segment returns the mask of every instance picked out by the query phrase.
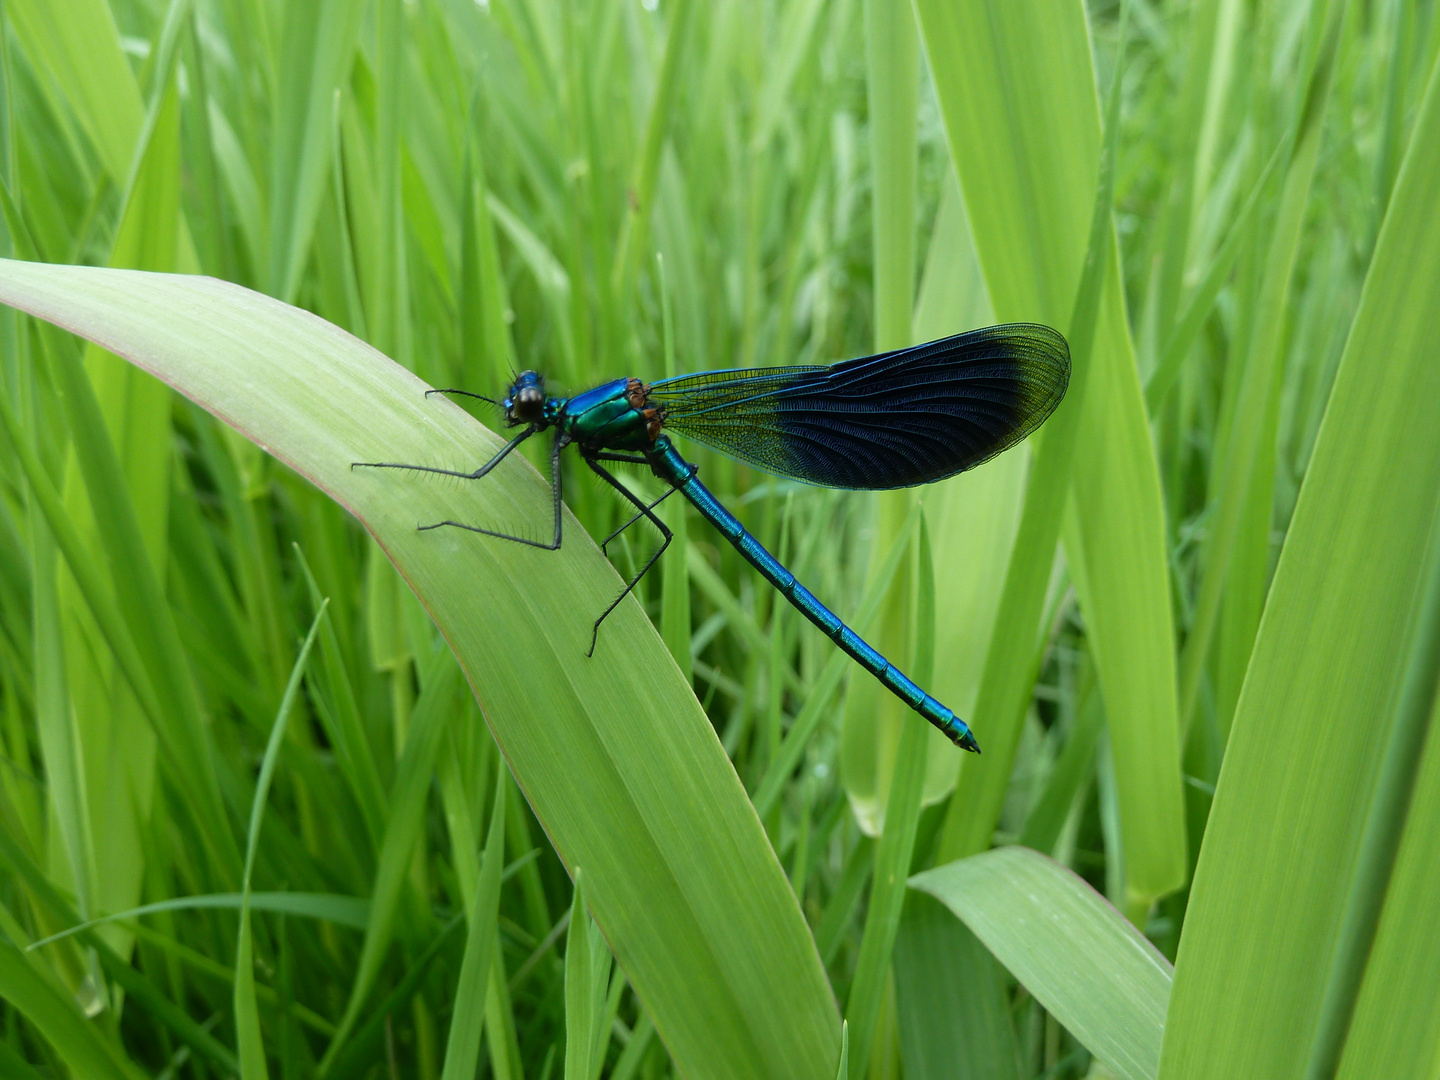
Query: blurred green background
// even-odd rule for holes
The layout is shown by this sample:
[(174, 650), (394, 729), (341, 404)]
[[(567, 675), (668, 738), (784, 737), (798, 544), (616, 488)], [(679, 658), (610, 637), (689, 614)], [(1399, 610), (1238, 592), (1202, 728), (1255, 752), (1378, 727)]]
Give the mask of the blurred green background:
[[(659, 636), (616, 631), (642, 664), (689, 680), (765, 830), (746, 857), (783, 872), (818, 955), (800, 960), (704, 906), (722, 895), (702, 866), (677, 882), (722, 960), (704, 972), (760, 971), (756, 985), (688, 986), (683, 950), (641, 999), (625, 970), (629, 935), (573, 887), (566, 865), (592, 856), (549, 828), (536, 793), (605, 763), (562, 745), (516, 762), (505, 724), (548, 722), (524, 691), (559, 676), (545, 658), (500, 657), (513, 698), (491, 719), (514, 776), (424, 609), (364, 530), (325, 494), (155, 379), (7, 307), (0, 315), (0, 370), (8, 428), (0, 459), (0, 1064), (5, 1076), (656, 1077), (777, 1075), (780, 1060), (833, 1076), (846, 1017), (851, 1077), (1305, 1076), (1330, 1038), (1343, 1076), (1437, 1077), (1440, 938), (1428, 852), (1440, 823), (1440, 771), (1433, 748), (1396, 789), (1384, 755), (1406, 675), (1423, 683), (1423, 588), (1440, 480), (1440, 214), (1440, 10), (1432, 0), (1100, 0), (487, 0), (7, 0), (0, 9), (0, 159), (7, 258), (213, 275), (318, 313), (434, 384), (498, 395), (514, 370), (538, 368), (561, 393), (621, 375), (832, 361), (1010, 319), (1051, 323), (1070, 336), (1077, 373), (1066, 408), (1035, 439), (969, 475), (885, 497), (796, 486), (688, 446), (707, 483), (815, 593), (972, 724), (986, 754), (963, 757), (846, 662), (676, 498), (664, 505), (678, 540), (636, 594)], [(794, 995), (806, 1034), (749, 1047), (742, 1012), (706, 1017), (707, 993), (766, 1010)], [(615, 495), (572, 469), (566, 502), (596, 539), (624, 520)], [(544, 532), (548, 502), (522, 522), (492, 520), (484, 489), (394, 475), (472, 501), (477, 525)], [(611, 836), (594, 897), (650, 842), (640, 819)], [(1376, 880), (1384, 903), (1372, 952), (1341, 929)], [(610, 553), (627, 578), (658, 540), (636, 527)], [(730, 815), (723, 775), (676, 814)], [(1334, 1012), (1338, 958), (1357, 958), (1352, 1011)], [(441, 444), (427, 463), (472, 468), (489, 450)], [(1017, 844), (1054, 857), (1041, 867), (983, 852)], [(510, 559), (563, 597), (540, 552)], [(711, 1052), (655, 1020), (709, 1029)], [(81, 920), (126, 917), (29, 949)], [(1105, 895), (1131, 926), (1100, 907), (1063, 866)], [(474, 611), (500, 594), (474, 581)], [(1388, 819), (1399, 851), (1374, 841)]]

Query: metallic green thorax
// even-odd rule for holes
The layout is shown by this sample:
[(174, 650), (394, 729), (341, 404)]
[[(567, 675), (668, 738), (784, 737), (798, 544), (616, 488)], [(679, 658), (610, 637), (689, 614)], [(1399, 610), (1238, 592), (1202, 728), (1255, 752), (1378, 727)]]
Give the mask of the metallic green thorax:
[(644, 451), (653, 448), (661, 420), (654, 409), (644, 407), (647, 388), (634, 379), (618, 379), (568, 399), (548, 399), (545, 412), (556, 417), (556, 421), (571, 440), (584, 446), (619, 451)]

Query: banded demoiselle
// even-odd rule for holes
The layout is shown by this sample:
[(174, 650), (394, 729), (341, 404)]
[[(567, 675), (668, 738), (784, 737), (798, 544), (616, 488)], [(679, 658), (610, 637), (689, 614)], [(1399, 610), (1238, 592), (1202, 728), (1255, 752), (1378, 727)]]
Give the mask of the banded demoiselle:
[[(503, 409), (508, 427), (524, 429), (473, 473), (390, 462), (356, 463), (368, 467), (399, 468), (479, 480), (520, 444), (541, 431), (555, 430), (551, 461), (554, 520), (553, 540), (545, 542), (449, 520), (419, 527), (423, 530), (454, 527), (547, 550), (558, 550), (562, 541), (561, 451), (574, 444), (588, 467), (636, 508), (636, 514), (603, 542), (602, 549), (642, 516), (663, 536), (661, 546), (595, 622), (589, 654), (593, 655), (600, 625), (657, 561), (673, 537), (654, 509), (663, 499), (679, 490), (767, 581), (854, 660), (964, 750), (980, 750), (967, 724), (899, 671), (807, 590), (698, 479), (696, 466), (683, 459), (666, 432), (678, 432), (766, 472), (812, 484), (847, 489), (895, 489), (935, 482), (972, 468), (1025, 439), (1056, 409), (1068, 385), (1070, 363), (1067, 342), (1055, 329), (1035, 324), (1009, 324), (972, 331), (921, 345), (824, 366), (791, 366), (711, 371), (645, 383), (634, 377), (616, 379), (569, 398), (547, 395), (542, 375), (532, 370), (518, 374), (502, 401), (461, 390), (428, 391), (480, 398)], [(647, 504), (624, 486), (601, 463), (646, 464), (666, 486), (665, 494)]]

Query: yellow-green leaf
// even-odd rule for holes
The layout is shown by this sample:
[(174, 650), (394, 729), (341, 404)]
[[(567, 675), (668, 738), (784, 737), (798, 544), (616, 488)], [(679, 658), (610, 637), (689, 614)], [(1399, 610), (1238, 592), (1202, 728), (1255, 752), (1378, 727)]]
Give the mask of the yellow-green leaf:
[(417, 531), (416, 525), (449, 519), (548, 527), (550, 492), (535, 472), (516, 459), (479, 486), (385, 470), (351, 470), (351, 462), (385, 460), (472, 466), (492, 454), (498, 440), (445, 399), (424, 397), (425, 384), (335, 326), (266, 297), (212, 279), (0, 262), (0, 299), (87, 335), (162, 377), (321, 487), (362, 519), (425, 604), (457, 654), (511, 767), (563, 860), (586, 868), (588, 905), (682, 1072), (691, 1077), (831, 1077), (839, 1049), (839, 1018), (817, 954), (787, 880), (711, 727), (637, 603), (626, 603), (608, 620), (593, 659), (587, 659), (592, 611), (601, 611), (620, 588), (620, 579), (567, 514), (565, 548), (554, 554), (493, 542), (457, 530)]
[[(1220, 1076), (1299, 1076), (1307, 1057), (1383, 741), (1370, 735), (1388, 723), (1407, 650), (1412, 605), (1440, 490), (1440, 368), (1435, 363), (1434, 314), (1440, 307), (1440, 219), (1434, 212), (1434, 192), (1440, 188), (1440, 78), (1433, 74), (1386, 217), (1263, 617), (1223, 764), (1181, 940), (1161, 1065), (1164, 1080)], [(1430, 1076), (1440, 1043), (1440, 931), (1434, 918), (1434, 841), (1440, 817), (1440, 747), (1430, 738), (1406, 830), (1340, 1075), (1399, 1078)]]

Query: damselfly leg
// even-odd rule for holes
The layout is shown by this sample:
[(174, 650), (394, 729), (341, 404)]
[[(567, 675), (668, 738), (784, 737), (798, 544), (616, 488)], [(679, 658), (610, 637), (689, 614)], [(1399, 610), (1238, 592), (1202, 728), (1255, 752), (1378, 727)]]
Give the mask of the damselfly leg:
[(592, 640), (586, 656), (592, 656), (598, 637), (598, 631), (602, 623), (656, 563), (672, 541), (673, 533), (653, 511), (652, 507), (644, 503), (612, 474), (599, 464), (600, 460), (633, 461), (631, 457), (613, 454), (582, 454), (583, 458), (591, 469), (635, 507), (641, 516), (646, 517), (662, 534), (662, 543), (634, 578), (628, 582), (623, 590), (596, 620), (592, 632)]
[[(545, 550), (557, 550), (561, 547), (563, 526), (562, 509), (562, 479), (561, 454), (568, 441), (563, 432), (557, 429), (551, 457), (553, 517), (553, 539), (548, 543), (451, 520), (418, 526), (421, 532), (449, 526)], [(501, 454), (505, 453), (520, 440), (516, 439)]]
[[(600, 544), (602, 552), (608, 556), (608, 544), (637, 522), (646, 516), (648, 511), (654, 509), (679, 489), (673, 486), (667, 486), (665, 492), (646, 506), (642, 511), (635, 514), (608, 535)], [(593, 460), (618, 462), (634, 464), (649, 464), (648, 459), (640, 455), (633, 455), (602, 452), (593, 455)]]
[(351, 462), (351, 469), (360, 468), (387, 468), (423, 472), (433, 474), (457, 477), (463, 479), (480, 479), (489, 473), (519, 445), (540, 430), (538, 426), (532, 425), (511, 440), (487, 462), (474, 471), (468, 472), (407, 463), (381, 462)]
[[(550, 543), (488, 529), (452, 520), (416, 526), (420, 532), (445, 527), (453, 527), (546, 550), (559, 550), (562, 539), (562, 474), (560, 456), (568, 440), (561, 430), (557, 429), (551, 456), (553, 510), (553, 537)], [(533, 424), (511, 440), (486, 463), (472, 472), (467, 472), (403, 463), (375, 462), (353, 462), (351, 468), (393, 468), (468, 479), (481, 479), (505, 459), (517, 446), (541, 429)]]

